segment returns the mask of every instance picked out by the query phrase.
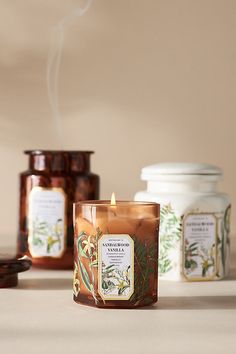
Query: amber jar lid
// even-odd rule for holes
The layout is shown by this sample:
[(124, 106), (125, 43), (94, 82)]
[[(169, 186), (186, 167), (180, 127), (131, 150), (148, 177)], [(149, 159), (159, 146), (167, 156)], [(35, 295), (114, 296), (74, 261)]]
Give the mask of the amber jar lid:
[(0, 288), (6, 288), (13, 287), (17, 286), (18, 282), (18, 274), (19, 272), (23, 272), (29, 269), (30, 268), (32, 263), (29, 258), (25, 257), (18, 259), (6, 259), (0, 260)]
[(53, 172), (63, 172), (67, 173), (74, 172), (86, 172), (90, 171), (90, 155), (94, 153), (93, 151), (87, 151), (65, 150), (27, 150), (23, 152), (30, 156), (29, 163), (29, 168), (32, 170), (48, 172), (48, 173)]

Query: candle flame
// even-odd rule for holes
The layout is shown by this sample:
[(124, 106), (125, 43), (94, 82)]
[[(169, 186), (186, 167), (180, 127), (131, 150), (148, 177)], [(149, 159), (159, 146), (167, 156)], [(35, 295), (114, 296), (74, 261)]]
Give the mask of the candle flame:
[(113, 191), (111, 198), (111, 205), (116, 205), (116, 201), (115, 194)]

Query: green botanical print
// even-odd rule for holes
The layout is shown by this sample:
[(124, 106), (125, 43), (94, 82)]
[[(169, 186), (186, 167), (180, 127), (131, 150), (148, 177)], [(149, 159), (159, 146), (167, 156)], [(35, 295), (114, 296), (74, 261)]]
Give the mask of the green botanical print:
[(130, 266), (123, 270), (121, 270), (115, 267), (115, 265), (110, 265), (106, 266), (103, 262), (102, 264), (102, 287), (104, 295), (108, 295), (110, 294), (120, 296), (124, 294), (130, 287)]
[[(78, 269), (78, 272), (80, 275), (84, 285), (87, 289), (92, 295), (96, 304), (98, 301), (95, 290), (95, 278), (94, 269), (98, 267), (98, 262), (97, 243), (99, 238), (102, 234), (101, 230), (97, 227), (96, 234), (92, 235), (88, 235), (82, 231), (78, 236), (77, 241), (78, 257), (78, 261), (75, 265), (75, 269)], [(86, 258), (88, 263), (88, 271), (83, 262), (81, 258)]]
[[(218, 220), (220, 227), (219, 233), (217, 239), (217, 251), (220, 255), (220, 257), (223, 275), (227, 274), (226, 273), (226, 267), (229, 254), (230, 240), (230, 221), (231, 205), (229, 205), (226, 209), (224, 215), (219, 217)], [(220, 277), (220, 270), (219, 265), (218, 263), (217, 272), (217, 276)]]
[(217, 240), (218, 248), (220, 252), (221, 258), (221, 262), (224, 275), (225, 274), (226, 256), (226, 246), (227, 232), (225, 228), (225, 225), (224, 220), (220, 219), (218, 221), (220, 224), (220, 238), (218, 234)]
[(153, 273), (157, 264), (157, 250), (152, 243), (151, 246), (145, 242), (141, 241), (134, 237), (133, 238), (134, 240), (135, 258), (134, 286), (135, 290), (129, 301), (134, 301), (137, 306), (140, 302), (144, 300), (146, 306), (154, 300), (146, 295), (149, 290), (150, 284), (150, 277)]
[(76, 262), (74, 264), (74, 269), (73, 284), (73, 292), (74, 296), (76, 296), (77, 297), (80, 291), (80, 283), (78, 275), (78, 266)]
[(189, 244), (189, 241), (185, 239), (185, 260), (184, 264), (186, 273), (188, 275), (192, 273), (196, 268), (201, 267), (201, 275), (203, 278), (207, 276), (209, 271), (210, 271), (211, 274), (214, 269), (215, 263), (214, 253), (215, 251), (215, 244), (212, 245), (210, 249), (207, 249), (202, 246), (197, 242), (192, 242), (194, 243)]
[(230, 223), (231, 209), (231, 205), (229, 205), (226, 210), (224, 216), (224, 227), (227, 234), (231, 233), (230, 232)]
[(202, 276), (203, 278), (207, 276), (208, 271), (211, 271), (211, 273), (213, 272), (215, 264), (214, 254), (215, 244), (213, 244), (211, 248), (208, 250), (204, 249), (206, 248), (201, 247), (198, 252), (200, 253), (198, 254), (201, 259), (202, 272)]
[[(98, 241), (102, 234), (101, 230), (98, 227), (96, 234), (92, 235), (89, 235), (84, 232), (82, 232), (78, 235), (77, 242), (78, 257), (74, 267), (74, 277), (73, 288), (75, 297), (79, 295), (80, 287), (79, 278), (84, 285), (93, 297), (96, 304), (101, 301), (100, 297), (98, 298), (95, 289), (97, 288), (97, 284), (95, 284), (95, 270), (98, 266)], [(157, 266), (157, 249), (153, 244), (149, 245), (144, 241), (139, 241), (135, 236), (131, 236), (134, 241), (134, 270), (134, 291), (129, 300), (129, 301), (139, 305), (140, 301), (146, 305), (153, 302), (151, 295), (147, 296), (150, 286), (150, 278)], [(107, 265), (102, 261), (102, 287), (104, 295), (119, 296), (125, 295), (125, 293), (128, 293), (131, 285), (130, 281), (131, 277), (130, 272), (132, 267), (128, 266), (124, 269), (118, 269), (114, 264)]]
[(185, 261), (184, 266), (185, 264), (185, 268), (187, 271), (187, 273), (189, 273), (195, 269), (197, 268), (197, 263), (194, 259), (193, 257), (198, 256), (197, 250), (198, 250), (197, 242), (196, 242), (189, 244), (188, 240), (185, 240)]
[(164, 274), (170, 271), (173, 267), (173, 260), (171, 257), (170, 252), (174, 250), (179, 247), (179, 243), (181, 238), (181, 231), (182, 227), (181, 218), (176, 215), (170, 203), (169, 205), (165, 205), (161, 208), (160, 215), (160, 236), (159, 234), (160, 239), (159, 243), (160, 247), (159, 256), (159, 271), (160, 275)]
[(46, 248), (47, 253), (50, 255), (52, 250), (53, 245), (58, 243), (58, 249), (60, 250), (62, 245), (61, 245), (63, 233), (63, 230), (62, 219), (57, 219), (56, 223), (54, 224), (49, 224), (48, 222), (44, 221), (40, 221), (36, 218), (33, 223), (32, 234), (32, 244), (34, 248), (39, 249), (43, 247)]
[(229, 205), (226, 210), (224, 216), (221, 226), (222, 239), (221, 240), (221, 253), (223, 272), (225, 275), (226, 271), (226, 266), (227, 248), (229, 247), (230, 243), (230, 238), (229, 240), (230, 232), (230, 221), (231, 209), (231, 205)]

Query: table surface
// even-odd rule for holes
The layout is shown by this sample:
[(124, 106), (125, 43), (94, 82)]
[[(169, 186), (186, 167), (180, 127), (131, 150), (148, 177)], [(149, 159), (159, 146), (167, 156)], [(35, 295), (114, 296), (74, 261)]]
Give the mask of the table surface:
[(222, 281), (195, 283), (159, 281), (160, 294), (159, 301), (154, 307), (133, 310), (113, 309), (108, 310), (92, 308), (76, 304), (72, 299), (72, 271), (44, 271), (36, 269), (20, 274), (19, 286), (14, 289), (0, 289), (0, 354), (18, 354), (77, 353), (84, 354), (89, 353), (118, 354), (129, 353), (166, 353), (170, 354), (181, 353), (215, 353), (236, 354), (236, 238), (233, 238), (233, 248), (231, 255), (232, 265), (229, 277)]

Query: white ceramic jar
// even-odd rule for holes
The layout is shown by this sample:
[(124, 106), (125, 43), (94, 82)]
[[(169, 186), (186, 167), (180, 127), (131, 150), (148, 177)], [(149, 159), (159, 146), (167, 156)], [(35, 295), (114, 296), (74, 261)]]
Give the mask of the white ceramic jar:
[(223, 173), (221, 169), (212, 165), (202, 164), (176, 163), (162, 163), (142, 168), (141, 180), (147, 181), (147, 190), (139, 192), (135, 195), (135, 201), (154, 201), (161, 204), (161, 208), (159, 256), (159, 274), (161, 278), (169, 280), (179, 280), (196, 281), (215, 280), (220, 279), (227, 275), (229, 268), (229, 247), (230, 217), (230, 200), (227, 194), (221, 193), (217, 190), (217, 183), (223, 178)]

